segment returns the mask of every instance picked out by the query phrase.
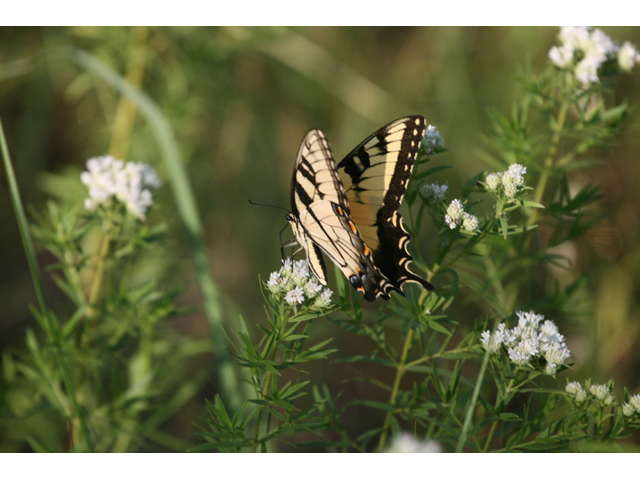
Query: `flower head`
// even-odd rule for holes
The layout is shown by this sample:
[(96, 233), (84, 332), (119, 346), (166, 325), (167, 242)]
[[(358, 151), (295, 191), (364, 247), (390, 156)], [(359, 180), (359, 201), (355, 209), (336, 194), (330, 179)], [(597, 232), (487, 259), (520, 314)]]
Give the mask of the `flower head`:
[(637, 413), (640, 413), (640, 394), (637, 394), (630, 397), (629, 403), (633, 406)]
[(449, 225), (450, 229), (456, 228), (460, 223), (464, 216), (464, 207), (462, 203), (459, 199), (454, 199), (447, 208), (447, 213), (445, 217), (445, 222)]
[(583, 386), (579, 382), (576, 381), (568, 383), (565, 389), (575, 400), (579, 404), (583, 403), (586, 399), (587, 393)]
[(602, 384), (594, 384), (589, 388), (589, 392), (597, 399), (601, 401), (605, 401), (609, 397), (610, 393), (610, 387), (606, 385)]
[(443, 149), (444, 145), (444, 141), (442, 137), (434, 125), (429, 125), (425, 131), (422, 141), (422, 147), (428, 155), (435, 153), (437, 153)]
[(518, 192), (524, 185), (524, 176), (527, 172), (524, 166), (517, 164), (511, 164), (507, 171), (501, 172), (491, 173), (486, 176), (484, 184), (487, 191), (499, 195), (503, 192), (506, 197), (511, 198), (515, 197)]
[(572, 64), (575, 50), (574, 46), (570, 44), (566, 43), (559, 47), (556, 46), (552, 47), (548, 54), (550, 60), (556, 65), (561, 68), (565, 68)]
[(621, 71), (630, 71), (635, 63), (640, 61), (640, 55), (629, 42), (625, 42), (622, 48), (600, 29), (594, 29), (590, 27), (561, 27), (559, 37), (563, 43), (560, 47), (555, 46), (551, 48), (548, 55), (551, 61), (557, 66), (564, 69), (575, 67), (574, 73), (579, 82), (586, 86), (587, 85), (599, 82), (598, 72), (605, 63), (617, 62)]
[(299, 304), (303, 303), (305, 299), (304, 295), (304, 291), (301, 287), (297, 286), (286, 294), (284, 298), (286, 302), (293, 305), (295, 304)]
[(147, 165), (140, 163), (130, 162), (126, 163), (111, 156), (95, 157), (87, 161), (87, 170), (81, 174), (81, 182), (89, 187), (89, 197), (85, 199), (85, 208), (92, 211), (96, 210), (101, 204), (106, 204), (114, 199), (125, 205), (127, 211), (144, 221), (147, 209), (153, 204), (150, 188), (157, 188), (161, 186), (161, 182), (154, 169)]
[(545, 321), (543, 315), (539, 315), (532, 311), (528, 312), (518, 311), (517, 315), (519, 319), (517, 326), (507, 330), (504, 323), (499, 324), (493, 333), (486, 331), (481, 334), (481, 342), (484, 348), (493, 354), (502, 350), (506, 352), (510, 360), (518, 366), (522, 366), (532, 363), (534, 359), (545, 360), (544, 373), (554, 375), (560, 365), (564, 364), (571, 354), (564, 341), (564, 337), (560, 334), (555, 323), (550, 320)]
[(317, 296), (314, 305), (315, 306), (322, 309), (322, 308), (326, 308), (331, 305), (331, 301), (332, 291), (328, 288), (324, 288), (321, 293), (321, 294)]
[(631, 71), (636, 63), (640, 63), (640, 53), (631, 43), (627, 41), (623, 45), (619, 52), (617, 58), (619, 67), (623, 72), (627, 72)]
[(492, 191), (496, 191), (501, 183), (501, 179), (499, 175), (495, 173), (491, 173), (486, 176), (485, 181), (488, 190)]
[(391, 444), (385, 453), (442, 453), (442, 447), (438, 442), (430, 440), (418, 440), (411, 434), (404, 432), (394, 436)]
[(300, 260), (296, 261), (289, 259), (283, 260), (283, 265), (280, 270), (271, 273), (268, 282), (266, 282), (266, 287), (269, 292), (277, 298), (282, 299), (287, 303), (294, 306), (308, 302), (311, 306), (320, 309), (328, 308), (331, 304), (332, 291), (328, 288), (324, 288), (310, 271), (309, 266), (306, 260)]
[(489, 330), (485, 331), (481, 334), (481, 341), (484, 345), (485, 350), (489, 350), (492, 354), (499, 350), (501, 345), (505, 339), (505, 324), (499, 324), (495, 332), (491, 333)]
[(463, 214), (462, 225), (463, 229), (471, 232), (476, 231), (479, 225), (479, 222), (477, 217), (466, 212)]
[(517, 365), (521, 366), (525, 365), (538, 353), (538, 349), (535, 340), (531, 339), (522, 340), (512, 348), (508, 348), (508, 354), (511, 361)]
[(442, 202), (448, 189), (448, 185), (439, 185), (436, 183), (431, 184), (425, 184), (420, 187), (419, 194), (425, 201)]
[(623, 414), (627, 417), (631, 417), (637, 413), (635, 409), (632, 405), (628, 403), (624, 403), (622, 407)]

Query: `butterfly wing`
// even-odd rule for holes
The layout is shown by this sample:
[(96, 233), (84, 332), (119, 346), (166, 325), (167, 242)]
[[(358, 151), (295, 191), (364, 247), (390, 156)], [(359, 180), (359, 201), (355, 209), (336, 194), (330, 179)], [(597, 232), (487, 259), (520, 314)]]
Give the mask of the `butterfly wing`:
[(375, 264), (381, 272), (398, 290), (404, 282), (418, 283), (429, 290), (434, 288), (430, 283), (407, 269), (413, 259), (406, 249), (411, 238), (403, 226), (398, 211), (408, 184), (425, 129), (425, 118), (417, 115), (398, 119), (375, 132), (362, 142), (338, 164), (338, 169), (350, 208), (351, 219), (358, 225), (363, 239), (373, 252), (372, 256)]
[(291, 189), (291, 200), (292, 212), (288, 217), (297, 240), (305, 249), (310, 267), (321, 283), (326, 284), (326, 270), (320, 250), (325, 252), (336, 264), (354, 287), (363, 293), (366, 299), (371, 301), (380, 296), (387, 298), (391, 290), (399, 291), (380, 271), (375, 265), (372, 256), (372, 250), (365, 244), (356, 225), (350, 218), (350, 205), (327, 140), (322, 130), (314, 129), (307, 133), (300, 147), (293, 174)]

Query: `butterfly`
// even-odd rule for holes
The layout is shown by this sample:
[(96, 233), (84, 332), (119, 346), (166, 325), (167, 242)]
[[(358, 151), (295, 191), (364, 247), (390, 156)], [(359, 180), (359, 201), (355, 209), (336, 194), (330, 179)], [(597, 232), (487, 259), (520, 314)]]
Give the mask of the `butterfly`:
[(294, 240), (305, 250), (310, 269), (324, 286), (327, 282), (327, 274), (322, 252), (326, 254), (340, 269), (354, 288), (363, 293), (366, 300), (372, 301), (379, 297), (387, 300), (392, 290), (404, 295), (400, 287), (406, 282), (418, 283), (428, 290), (434, 290), (433, 285), (407, 269), (413, 259), (406, 249), (411, 238), (403, 226), (398, 211), (408, 184), (425, 129), (425, 119), (419, 114), (398, 119), (379, 129), (363, 141), (336, 166), (331, 149), (324, 133), (318, 129), (311, 129), (303, 139), (298, 152), (291, 183), (291, 212), (286, 216), (295, 236)]

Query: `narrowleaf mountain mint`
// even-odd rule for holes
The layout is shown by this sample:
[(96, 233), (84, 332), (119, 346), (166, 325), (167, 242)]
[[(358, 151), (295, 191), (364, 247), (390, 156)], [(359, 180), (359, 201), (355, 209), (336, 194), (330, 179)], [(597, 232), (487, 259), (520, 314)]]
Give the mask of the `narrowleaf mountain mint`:
[(449, 225), (450, 229), (455, 229), (460, 223), (464, 216), (465, 211), (462, 202), (458, 199), (454, 199), (447, 208), (447, 213), (445, 217), (445, 222)]
[(570, 44), (564, 44), (559, 47), (556, 46), (552, 47), (548, 54), (551, 61), (557, 66), (561, 68), (565, 68), (571, 65), (573, 61), (574, 53), (574, 47)]
[(414, 435), (409, 433), (404, 432), (394, 436), (390, 446), (388, 448), (384, 453), (442, 453), (442, 446), (438, 442), (431, 440), (426, 440), (420, 441), (415, 439)]
[(422, 147), (426, 154), (430, 155), (434, 153), (438, 153), (443, 150), (444, 146), (444, 141), (442, 137), (434, 125), (429, 125), (425, 131), (422, 141)]
[(466, 212), (465, 212), (463, 216), (463, 218), (462, 225), (463, 229), (471, 232), (476, 231), (479, 225), (479, 222), (476, 216), (470, 214)]
[(617, 64), (621, 72), (628, 72), (633, 68), (634, 64), (640, 62), (640, 54), (629, 42), (625, 42), (622, 48), (600, 29), (593, 29), (589, 27), (561, 27), (559, 38), (564, 43), (561, 47), (553, 46), (548, 55), (550, 60), (558, 67), (563, 69), (572, 68), (575, 63), (574, 74), (577, 80), (585, 86), (599, 82), (598, 72), (605, 63)]
[(495, 173), (491, 173), (486, 176), (485, 181), (486, 186), (488, 190), (493, 192), (497, 191), (497, 190), (501, 183), (501, 179), (499, 175)]
[(515, 347), (508, 349), (508, 355), (511, 361), (517, 365), (522, 366), (526, 365), (538, 352), (538, 349), (535, 340), (530, 338), (522, 340), (515, 345)]
[(595, 398), (601, 401), (605, 401), (609, 398), (610, 394), (610, 387), (604, 384), (594, 384), (590, 387), (589, 391)]
[(636, 63), (640, 63), (640, 53), (630, 42), (626, 41), (623, 45), (618, 53), (618, 57), (617, 58), (620, 69), (624, 72), (630, 72), (633, 68)]
[(85, 199), (85, 208), (93, 212), (101, 205), (107, 205), (114, 199), (124, 204), (128, 212), (144, 221), (146, 211), (153, 203), (150, 188), (157, 188), (161, 186), (161, 182), (154, 169), (147, 165), (140, 163), (130, 162), (126, 163), (111, 156), (95, 157), (87, 161), (87, 171), (81, 174), (81, 180), (83, 184), (89, 187), (89, 197)]
[(584, 402), (587, 397), (587, 393), (583, 386), (577, 381), (573, 381), (566, 385), (565, 390), (575, 399), (576, 403), (580, 404)]
[(513, 177), (516, 185), (521, 186), (524, 184), (524, 175), (527, 173), (526, 168), (518, 164), (510, 164), (509, 168), (505, 174), (506, 175)]
[(304, 287), (304, 294), (309, 298), (314, 297), (323, 289), (322, 285), (317, 282), (315, 278), (312, 278)]
[(299, 304), (303, 303), (305, 299), (304, 292), (302, 288), (297, 286), (286, 294), (284, 298), (286, 302), (293, 305), (295, 304)]
[(507, 171), (488, 174), (485, 178), (484, 185), (487, 191), (499, 196), (503, 193), (508, 198), (514, 198), (520, 190), (520, 188), (524, 186), (524, 176), (526, 173), (526, 167), (518, 164), (511, 164)]
[(622, 410), (623, 414), (627, 417), (631, 417), (637, 413), (635, 409), (632, 405), (628, 403), (624, 403), (622, 406)]
[(462, 219), (464, 214), (464, 208), (462, 202), (458, 199), (454, 199), (447, 208), (447, 213), (445, 216), (445, 221), (449, 226), (451, 230), (457, 227)]
[(272, 272), (266, 286), (267, 290), (277, 298), (282, 299), (291, 305), (296, 305), (301, 304), (307, 301), (312, 302), (311, 305), (318, 308), (327, 308), (331, 303), (331, 299), (332, 291), (328, 288), (324, 288), (316, 279), (315, 275), (311, 274), (307, 261), (303, 260), (294, 261), (290, 259), (285, 259), (282, 268), (278, 271)]
[(633, 407), (635, 409), (636, 413), (640, 413), (640, 394), (637, 394), (630, 397), (629, 402)]
[(425, 184), (420, 187), (419, 192), (420, 195), (423, 200), (428, 201), (441, 202), (444, 200), (446, 192), (448, 189), (448, 185), (439, 185), (436, 183), (431, 184)]
[(332, 291), (328, 288), (324, 288), (319, 296), (316, 297), (315, 301), (314, 306), (321, 309), (329, 307), (331, 305), (331, 301)]
[(533, 311), (527, 312), (519, 311), (517, 315), (519, 319), (518, 325), (512, 329), (507, 330), (504, 324), (499, 324), (494, 333), (486, 331), (481, 334), (481, 342), (484, 348), (494, 354), (504, 348), (510, 360), (518, 366), (523, 366), (529, 364), (535, 359), (545, 360), (544, 374), (553, 375), (557, 372), (558, 366), (565, 363), (570, 354), (563, 337), (559, 332), (554, 322), (547, 320), (540, 324), (544, 319), (543, 315), (537, 315)]

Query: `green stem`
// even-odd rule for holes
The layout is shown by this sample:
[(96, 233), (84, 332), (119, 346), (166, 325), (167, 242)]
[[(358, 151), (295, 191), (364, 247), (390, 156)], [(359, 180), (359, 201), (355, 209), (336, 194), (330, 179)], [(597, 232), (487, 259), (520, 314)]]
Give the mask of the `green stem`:
[[(554, 165), (554, 160), (562, 134), (569, 104), (567, 100), (563, 100), (558, 115), (555, 129), (547, 155), (543, 164), (543, 169), (536, 186), (534, 190), (534, 200), (540, 204), (543, 198), (550, 173)], [(533, 209), (532, 215), (529, 218), (527, 226), (533, 225), (536, 221), (538, 217), (538, 209)]]
[(483, 449), (483, 453), (486, 453), (491, 443), (492, 438), (498, 423), (497, 421), (493, 422), (493, 423)]
[(470, 351), (473, 347), (466, 347), (443, 352), (421, 357), (415, 360), (405, 364), (405, 369), (410, 369), (409, 368), (426, 362), (433, 359), (443, 357), (447, 355), (459, 353), (464, 353)]
[[(401, 357), (400, 362), (397, 366), (397, 370), (392, 391), (390, 398), (389, 405), (393, 407), (395, 403), (401, 380), (406, 370), (405, 362), (409, 352), (412, 342), (414, 331), (409, 329), (404, 345)], [(378, 447), (378, 451), (381, 453), (386, 441), (388, 428), (389, 428), (390, 418), (393, 412), (387, 412), (381, 434)]]
[(466, 413), (465, 420), (463, 426), (456, 448), (456, 453), (461, 453), (464, 445), (467, 439), (468, 432), (470, 428), (474, 411), (479, 393), (490, 355), (490, 351), (488, 349), (485, 353), (480, 371), (478, 375), (474, 389), (470, 403)]
[(93, 282), (88, 299), (89, 310), (88, 317), (94, 321), (98, 313), (98, 310), (96, 306), (100, 292), (105, 269), (105, 261), (109, 251), (111, 241), (111, 237), (108, 233), (104, 233), (102, 237), (100, 247), (98, 253), (98, 259), (96, 265), (96, 270), (94, 276)]
[[(276, 323), (277, 329), (273, 338), (273, 341), (265, 352), (264, 357), (271, 355), (271, 361), (274, 361), (277, 350), (277, 340), (282, 328), (286, 327), (289, 317), (285, 312), (283, 304), (281, 303), (279, 311), (280, 311), (280, 317)], [(259, 434), (264, 407), (260, 406), (254, 432), (254, 439), (252, 447), (252, 452), (256, 454), (259, 443)], [(261, 393), (264, 392), (270, 391), (272, 372), (268, 371), (265, 379), (264, 386), (258, 391), (258, 395), (261, 395), (263, 398), (270, 393)], [(269, 427), (267, 424), (267, 435)]]
[(59, 329), (48, 309), (39, 272), (39, 267), (19, 191), (5, 138), (1, 120), (0, 121), (0, 147), (2, 151), (3, 160), (12, 201), (28, 263), (41, 312), (46, 321), (47, 333), (54, 348), (54, 352), (66, 390), (68, 396), (71, 403), (74, 415), (78, 420), (88, 451), (93, 453), (94, 449), (83, 413), (77, 401), (73, 382), (62, 353)]
[[(259, 434), (262, 416), (264, 411), (264, 407), (260, 406), (256, 423), (254, 431), (254, 439), (252, 447), (252, 453), (256, 453), (259, 443)], [(269, 388), (271, 380), (272, 372), (268, 371), (265, 380), (265, 385), (263, 391), (268, 388)], [(263, 394), (261, 395), (264, 397), (267, 395)]]

